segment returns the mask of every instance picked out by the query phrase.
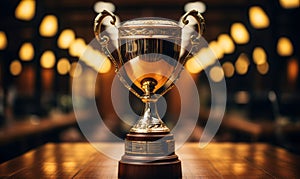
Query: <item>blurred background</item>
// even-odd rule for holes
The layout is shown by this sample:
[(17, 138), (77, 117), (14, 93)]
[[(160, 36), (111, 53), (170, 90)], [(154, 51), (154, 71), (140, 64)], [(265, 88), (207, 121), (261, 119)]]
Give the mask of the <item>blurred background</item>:
[[(79, 58), (85, 50), (87, 45), (94, 39), (93, 24), (95, 16), (104, 9), (108, 9), (118, 16), (120, 22), (135, 18), (151, 16), (163, 17), (177, 21), (187, 10), (196, 9), (202, 13), (206, 21), (206, 30), (204, 36), (210, 47), (218, 58), (212, 58), (201, 52), (205, 58), (193, 58), (186, 64), (186, 68), (191, 74), (197, 85), (201, 103), (201, 107), (197, 126), (191, 136), (189, 141), (198, 141), (205, 126), (210, 107), (210, 91), (207, 75), (215, 82), (225, 79), (227, 86), (227, 106), (223, 121), (214, 141), (219, 142), (266, 142), (284, 147), (296, 153), (300, 153), (300, 86), (299, 69), (300, 27), (298, 18), (300, 17), (299, 0), (230, 0), (226, 1), (216, 0), (191, 1), (181, 0), (135, 0), (113, 1), (79, 0), (75, 1), (65, 0), (56, 1), (48, 0), (1, 0), (0, 5), (0, 157), (0, 162), (7, 160), (24, 152), (47, 142), (69, 142), (86, 141), (78, 128), (72, 106), (72, 80), (83, 73), (88, 77), (89, 70), (79, 70), (83, 64), (93, 69), (93, 64), (78, 63)], [(100, 115), (112, 129), (122, 137), (130, 129), (119, 122), (112, 106), (110, 87), (115, 74), (113, 67), (107, 59), (102, 59), (104, 64), (101, 69), (97, 69), (96, 90), (91, 92), (95, 96)], [(171, 126), (178, 115), (178, 92), (172, 90), (166, 96), (168, 106), (163, 120)], [(131, 100), (131, 106), (140, 114), (144, 106), (141, 102), (132, 95)], [(86, 80), (81, 83), (89, 89), (90, 82)], [(223, 68), (213, 67), (217, 60)], [(200, 63), (198, 59), (206, 59)], [(98, 129), (90, 129), (102, 133)], [(82, 116), (88, 120), (89, 116)], [(204, 67), (208, 73), (204, 73)]]

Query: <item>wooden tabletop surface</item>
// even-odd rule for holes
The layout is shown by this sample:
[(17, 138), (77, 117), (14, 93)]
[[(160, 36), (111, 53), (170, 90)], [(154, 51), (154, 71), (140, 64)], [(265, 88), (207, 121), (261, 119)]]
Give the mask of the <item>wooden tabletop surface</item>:
[[(262, 143), (211, 143), (204, 148), (200, 148), (198, 143), (185, 143), (176, 153), (182, 162), (182, 168), (183, 178), (300, 178), (300, 156), (291, 153), (281, 148)], [(0, 178), (12, 177), (15, 178), (100, 178), (117, 178), (118, 161), (110, 158), (99, 152), (89, 143), (49, 143), (4, 163), (0, 164)], [(112, 150), (119, 149), (123, 147), (122, 143), (115, 144), (99, 143), (96, 145), (105, 145)]]

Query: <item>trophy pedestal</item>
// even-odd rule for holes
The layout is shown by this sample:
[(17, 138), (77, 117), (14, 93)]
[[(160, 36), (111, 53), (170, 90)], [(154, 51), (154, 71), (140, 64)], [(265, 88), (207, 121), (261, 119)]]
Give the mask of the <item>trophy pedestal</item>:
[(174, 151), (175, 150), (174, 143), (173, 135), (168, 133), (152, 134), (153, 133), (143, 134), (134, 133), (127, 134), (125, 142), (125, 154), (119, 162), (118, 177), (122, 179), (147, 178), (182, 178), (181, 166), (181, 162), (178, 158)]

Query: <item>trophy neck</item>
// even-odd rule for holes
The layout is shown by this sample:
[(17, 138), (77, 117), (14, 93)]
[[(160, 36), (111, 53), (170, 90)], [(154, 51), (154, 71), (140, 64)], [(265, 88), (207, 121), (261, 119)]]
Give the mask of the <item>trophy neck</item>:
[[(141, 82), (141, 87), (144, 91), (144, 95), (142, 99), (143, 102), (147, 102), (151, 100), (151, 96), (153, 95), (153, 91), (154, 91), (156, 84), (157, 86), (157, 81), (155, 79), (151, 78), (144, 78)], [(155, 101), (157, 100), (155, 99), (154, 99)]]

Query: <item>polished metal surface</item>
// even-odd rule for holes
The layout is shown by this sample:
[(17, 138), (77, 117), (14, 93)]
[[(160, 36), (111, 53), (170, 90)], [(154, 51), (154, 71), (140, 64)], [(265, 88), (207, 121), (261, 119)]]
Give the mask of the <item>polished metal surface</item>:
[[(196, 35), (191, 33), (190, 38), (190, 52), (186, 53), (182, 52), (182, 28), (179, 22), (175, 22), (171, 20), (159, 18), (144, 18), (131, 20), (124, 23), (119, 26), (116, 25), (116, 15), (104, 9), (96, 18), (94, 24), (94, 31), (96, 38), (100, 44), (103, 52), (114, 64), (119, 78), (124, 85), (130, 91), (142, 100), (145, 104), (144, 113), (130, 131), (137, 133), (147, 133), (168, 132), (170, 131), (158, 115), (155, 102), (159, 96), (164, 94), (171, 89), (179, 76), (184, 64), (189, 57), (195, 46), (199, 45), (199, 41), (205, 29), (205, 23), (204, 19), (198, 11), (192, 10), (183, 15), (181, 19), (182, 23), (186, 25), (190, 22), (186, 18), (190, 16), (196, 19), (197, 25), (197, 31)], [(112, 27), (105, 31), (112, 31), (111, 28), (117, 28), (118, 36), (117, 41), (118, 47), (113, 52), (109, 48), (110, 44), (113, 39), (109, 37), (109, 33), (103, 32), (103, 20), (110, 17), (110, 23)]]

